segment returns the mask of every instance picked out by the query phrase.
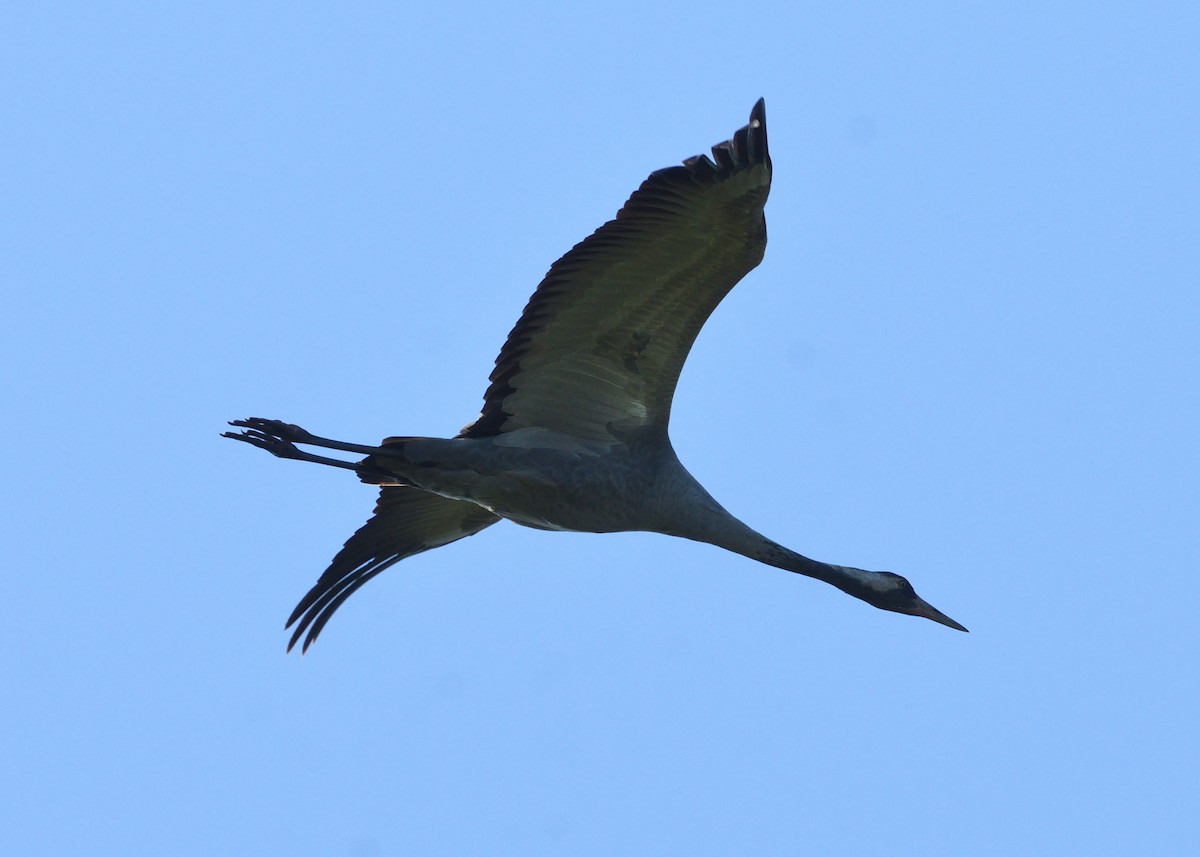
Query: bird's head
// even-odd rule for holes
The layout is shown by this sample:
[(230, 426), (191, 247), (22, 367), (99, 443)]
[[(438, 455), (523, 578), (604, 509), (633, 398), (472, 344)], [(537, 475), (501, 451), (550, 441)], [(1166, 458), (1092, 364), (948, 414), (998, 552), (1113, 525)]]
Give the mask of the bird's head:
[(897, 574), (890, 572), (872, 572), (863, 580), (864, 588), (855, 594), (877, 608), (926, 618), (960, 631), (967, 632), (966, 628), (941, 612), (917, 595), (908, 580)]

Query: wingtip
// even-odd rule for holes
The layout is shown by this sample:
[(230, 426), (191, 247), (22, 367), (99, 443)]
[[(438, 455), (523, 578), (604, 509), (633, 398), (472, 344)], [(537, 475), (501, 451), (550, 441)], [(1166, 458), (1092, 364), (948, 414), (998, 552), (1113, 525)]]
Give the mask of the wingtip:
[(747, 140), (748, 152), (751, 163), (764, 163), (768, 169), (772, 169), (767, 138), (767, 132), (765, 112), (765, 99), (760, 97), (752, 109), (747, 127)]
[[(293, 632), (286, 647), (286, 651), (289, 655), (296, 645), (302, 633), (303, 629), (301, 628)], [(307, 646), (305, 645), (301, 652), (302, 655)]]

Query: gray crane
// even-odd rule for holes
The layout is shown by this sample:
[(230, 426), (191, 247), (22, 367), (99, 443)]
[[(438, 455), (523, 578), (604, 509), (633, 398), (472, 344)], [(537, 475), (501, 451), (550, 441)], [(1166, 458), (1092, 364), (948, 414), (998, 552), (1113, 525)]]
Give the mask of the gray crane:
[[(747, 125), (712, 149), (713, 159), (700, 155), (651, 174), (613, 218), (552, 265), (499, 352), (479, 417), (452, 438), (389, 437), (377, 447), (334, 441), (280, 421), (255, 418), (230, 422), (244, 431), (223, 434), (286, 458), (351, 469), (365, 482), (382, 486), (372, 518), (352, 536), (289, 617), (286, 628), (295, 625), (288, 651), (304, 636), (303, 653), (312, 644), (337, 608), (365, 582), (402, 559), (474, 534), (504, 518), (537, 529), (590, 532), (652, 531), (716, 545), (766, 564), (823, 581), (878, 608), (927, 618), (960, 631), (968, 630), (920, 598), (903, 576), (813, 561), (764, 537), (727, 512), (680, 463), (667, 436), (670, 410), (678, 376), (698, 332), (722, 298), (763, 259), (766, 243), (764, 208), (771, 182), (764, 100), (756, 102)], [(366, 456), (355, 463), (302, 450), (298, 444)]]

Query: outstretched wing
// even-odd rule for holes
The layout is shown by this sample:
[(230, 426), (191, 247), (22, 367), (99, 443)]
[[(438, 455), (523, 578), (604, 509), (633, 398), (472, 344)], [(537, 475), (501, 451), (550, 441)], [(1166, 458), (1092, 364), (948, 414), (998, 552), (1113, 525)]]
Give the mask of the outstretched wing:
[(470, 502), (451, 499), (410, 487), (388, 486), (382, 488), (373, 516), (346, 543), (317, 582), (297, 605), (285, 627), (298, 623), (288, 644), (288, 652), (305, 633), (302, 653), (312, 644), (337, 608), (355, 591), (371, 578), (402, 559), (474, 534), (500, 519), (487, 510)]
[(754, 105), (748, 124), (712, 150), (716, 163), (701, 155), (651, 175), (611, 220), (553, 264), (529, 302), (498, 356), (480, 418), (462, 430), (462, 437), (485, 437), (530, 427), (547, 428), (590, 440), (611, 441), (631, 430), (647, 427), (666, 431), (674, 389), (684, 361), (703, 323), (730, 289), (762, 260), (766, 242), (764, 209), (771, 178), (763, 100)]

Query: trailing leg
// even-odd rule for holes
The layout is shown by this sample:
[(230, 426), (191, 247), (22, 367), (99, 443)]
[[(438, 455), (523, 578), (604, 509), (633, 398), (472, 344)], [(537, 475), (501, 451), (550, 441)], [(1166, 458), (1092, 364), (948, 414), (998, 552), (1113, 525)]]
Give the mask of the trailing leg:
[(384, 448), (345, 443), (316, 436), (297, 426), (280, 421), (257, 418), (231, 421), (230, 425), (246, 429), (240, 433), (224, 432), (221, 436), (245, 442), (281, 458), (316, 463), (355, 471), (364, 481), (375, 483), (389, 483), (395, 481), (395, 475), (381, 468), (362, 462), (349, 462), (304, 451), (296, 447), (298, 443), (371, 455), (389, 456), (389, 452)]

